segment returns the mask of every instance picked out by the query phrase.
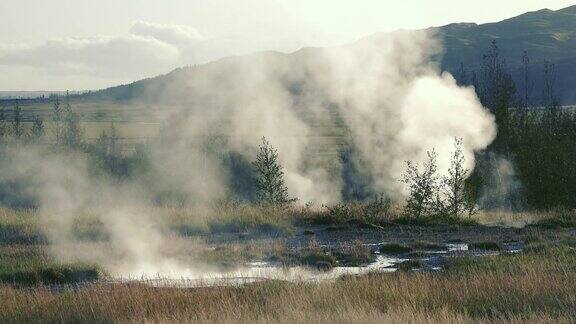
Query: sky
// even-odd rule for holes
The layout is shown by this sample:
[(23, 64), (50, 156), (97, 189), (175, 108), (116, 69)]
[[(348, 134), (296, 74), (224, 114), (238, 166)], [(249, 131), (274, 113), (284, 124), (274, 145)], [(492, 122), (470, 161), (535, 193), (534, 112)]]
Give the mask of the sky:
[(374, 33), (403, 29), (417, 29), (457, 22), (472, 22), (481, 23), (497, 21), (530, 11), (546, 8), (555, 10), (576, 4), (576, 0), (485, 0), (481, 1), (459, 0), (181, 0), (0, 0), (0, 91), (33, 90), (82, 90), (103, 88), (165, 73), (177, 67), (204, 63), (228, 56), (245, 54), (265, 50), (290, 52), (306, 46), (329, 46), (347, 43)]

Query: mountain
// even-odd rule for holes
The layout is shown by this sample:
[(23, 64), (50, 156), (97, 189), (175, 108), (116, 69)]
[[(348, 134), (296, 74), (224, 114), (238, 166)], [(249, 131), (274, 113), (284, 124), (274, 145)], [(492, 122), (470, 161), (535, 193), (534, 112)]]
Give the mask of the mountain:
[(456, 75), (460, 73), (461, 64), (469, 71), (473, 71), (479, 68), (482, 60), (482, 54), (488, 50), (493, 40), (497, 41), (501, 57), (505, 60), (515, 79), (518, 87), (524, 88), (524, 78), (522, 68), (522, 60), (525, 50), (530, 60), (529, 69), (530, 80), (529, 85), (532, 89), (534, 103), (538, 103), (538, 97), (541, 93), (543, 78), (543, 62), (547, 60), (556, 66), (556, 76), (557, 94), (564, 104), (576, 104), (576, 46), (576, 5), (567, 8), (556, 11), (545, 9), (534, 12), (529, 12), (519, 16), (499, 22), (479, 25), (467, 23), (455, 24), (429, 29), (439, 35), (443, 42), (445, 52), (442, 61), (442, 69), (449, 71)]
[[(459, 23), (438, 27), (428, 28), (442, 41), (444, 52), (438, 63), (442, 69), (462, 78), (461, 65), (469, 76), (481, 66), (483, 54), (489, 50), (493, 39), (497, 41), (500, 54), (505, 61), (515, 80), (519, 89), (525, 89), (522, 62), (525, 50), (530, 58), (529, 71), (529, 86), (531, 90), (533, 103), (538, 104), (542, 89), (544, 60), (554, 64), (556, 71), (557, 94), (563, 104), (576, 104), (576, 39), (576, 5), (567, 8), (555, 11), (547, 9), (527, 13), (500, 22), (487, 24)], [(149, 101), (156, 100), (159, 93), (171, 93), (174, 98), (189, 97), (195, 95), (184, 84), (193, 84), (201, 81), (203, 72), (207, 70), (219, 73), (241, 73), (242, 67), (258, 60), (270, 60), (285, 65), (302, 55), (312, 56), (321, 49), (307, 48), (291, 54), (268, 52), (224, 59), (201, 66), (181, 68), (165, 75), (99, 91), (84, 95), (84, 99), (125, 100), (138, 100)], [(376, 38), (383, 34), (375, 34), (367, 38)]]
[(510, 66), (520, 66), (522, 62), (523, 51), (527, 51), (533, 62), (537, 62), (546, 59), (553, 62), (576, 59), (576, 5), (557, 11), (553, 11), (546, 9), (528, 13), (496, 23), (492, 23), (480, 25), (466, 23), (462, 24), (455, 24), (431, 29), (439, 34), (444, 42), (445, 52), (443, 59), (443, 67), (448, 70), (455, 70), (459, 68), (460, 63), (477, 64), (480, 55), (490, 44), (494, 39), (498, 43), (500, 52)]

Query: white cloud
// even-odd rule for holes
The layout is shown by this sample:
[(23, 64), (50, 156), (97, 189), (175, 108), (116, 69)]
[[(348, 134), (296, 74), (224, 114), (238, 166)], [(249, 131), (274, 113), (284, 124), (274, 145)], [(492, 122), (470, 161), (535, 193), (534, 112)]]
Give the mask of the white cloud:
[[(136, 21), (126, 34), (122, 35), (52, 39), (41, 43), (25, 44), (0, 44), (0, 90), (60, 90), (64, 89), (79, 90), (102, 88), (167, 73), (173, 69), (181, 66), (204, 63), (228, 56), (241, 55), (259, 51), (273, 49), (285, 51), (297, 50), (306, 43), (278, 35), (266, 38), (258, 38), (253, 35), (240, 33), (227, 37), (204, 37), (195, 29), (186, 25), (160, 24), (143, 21)], [(17, 81), (12, 77), (18, 75)]]
[[(129, 34), (113, 36), (100, 36), (85, 38), (68, 38), (54, 39), (38, 44), (0, 44), (0, 76), (13, 75), (15, 67), (21, 69), (20, 79), (37, 78), (37, 74), (50, 74), (52, 79), (70, 80), (70, 75), (79, 78), (92, 79), (96, 78), (107, 79), (111, 82), (126, 82), (167, 72), (174, 68), (187, 63), (183, 53), (193, 53), (193, 46), (203, 38), (194, 28), (178, 25), (164, 25), (138, 21), (132, 27)], [(0, 77), (0, 87), (5, 87), (9, 84), (18, 84), (22, 82), (10, 82)], [(94, 82), (99, 85), (103, 82)]]
[(137, 21), (130, 30), (131, 33), (135, 35), (152, 37), (160, 41), (176, 45), (189, 45), (203, 38), (197, 30), (189, 26), (169, 24), (159, 24), (142, 21)]
[(17, 65), (46, 70), (51, 73), (67, 74), (94, 74), (104, 77), (118, 77), (125, 78), (142, 77), (150, 74), (160, 73), (174, 66), (180, 58), (180, 52), (178, 48), (170, 44), (165, 43), (153, 38), (133, 35), (108, 37), (104, 36), (80, 39), (71, 38), (50, 40), (41, 44), (2, 46), (0, 50), (0, 65), (9, 66)]

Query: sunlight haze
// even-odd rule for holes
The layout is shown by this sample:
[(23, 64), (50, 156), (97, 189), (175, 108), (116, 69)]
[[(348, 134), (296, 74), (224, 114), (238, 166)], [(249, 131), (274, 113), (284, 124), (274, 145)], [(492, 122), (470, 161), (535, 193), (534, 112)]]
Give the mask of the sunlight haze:
[[(546, 8), (554, 10), (573, 5), (573, 1), (549, 0), (479, 1), (458, 1), (454, 0), (432, 1), (417, 0), (395, 1), (365, 0), (361, 1), (299, 0), (246, 0), (241, 2), (230, 0), (170, 0), (166, 1), (134, 0), (119, 1), (105, 0), (95, 2), (72, 0), (2, 0), (0, 6), (0, 90), (75, 90), (101, 88), (161, 74), (180, 66), (203, 63), (231, 55), (240, 55), (263, 50), (293, 51), (306, 46), (328, 46), (350, 42), (372, 33), (402, 29), (418, 29), (458, 22), (472, 22), (481, 23), (497, 21), (530, 11)], [(115, 60), (119, 55), (129, 62)]]

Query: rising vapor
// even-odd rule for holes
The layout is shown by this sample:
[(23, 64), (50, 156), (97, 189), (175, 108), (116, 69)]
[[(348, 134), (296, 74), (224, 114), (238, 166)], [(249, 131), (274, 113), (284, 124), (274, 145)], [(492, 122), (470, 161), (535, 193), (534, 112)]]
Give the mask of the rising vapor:
[[(151, 172), (122, 184), (92, 176), (82, 155), (55, 155), (39, 149), (19, 150), (2, 169), (3, 177), (25, 177), (31, 194), (38, 199), (48, 239), (56, 245), (73, 242), (73, 224), (81, 214), (89, 213), (100, 221), (108, 234), (114, 257), (102, 250), (74, 257), (99, 263), (115, 272), (132, 274), (190, 270), (198, 266), (194, 264), (182, 265), (162, 255), (162, 246), (169, 242), (167, 231), (158, 220), (162, 215), (155, 214), (153, 199), (159, 192), (182, 192), (191, 205), (207, 207), (211, 203), (230, 196), (233, 176), (224, 165), (222, 156), (232, 153), (246, 161), (254, 160), (261, 139), (264, 135), (278, 149), (291, 196), (299, 198), (299, 203), (331, 204), (340, 201), (343, 183), (341, 175), (342, 165), (336, 148), (318, 140), (322, 135), (317, 126), (341, 121), (351, 142), (359, 153), (355, 158), (363, 161), (372, 180), (372, 190), (398, 200), (405, 196), (405, 189), (399, 181), (406, 161), (423, 162), (427, 151), (434, 149), (439, 153), (440, 172), (446, 172), (455, 136), (463, 139), (468, 169), (474, 167), (474, 152), (486, 148), (496, 136), (494, 117), (482, 107), (472, 88), (459, 87), (452, 76), (441, 72), (430, 62), (442, 49), (433, 36), (423, 32), (400, 32), (367, 38), (349, 46), (321, 49), (304, 49), (293, 54), (265, 53), (225, 60), (199, 67), (195, 75), (182, 74), (175, 80), (180, 84), (148, 92), (148, 98), (172, 105), (172, 116), (166, 119), (163, 137), (148, 146)], [(326, 149), (331, 161), (314, 156), (311, 147)]]

